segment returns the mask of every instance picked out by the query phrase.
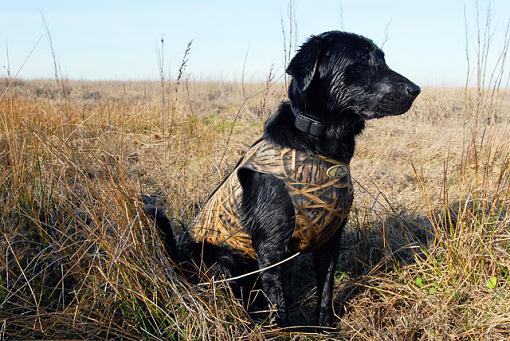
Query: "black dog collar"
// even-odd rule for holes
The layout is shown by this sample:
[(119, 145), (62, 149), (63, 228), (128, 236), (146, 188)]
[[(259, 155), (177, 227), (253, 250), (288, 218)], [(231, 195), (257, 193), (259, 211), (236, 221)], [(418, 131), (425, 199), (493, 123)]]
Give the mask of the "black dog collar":
[(295, 127), (300, 130), (308, 134), (315, 136), (320, 136), (324, 135), (327, 127), (327, 125), (315, 118), (313, 118), (308, 115), (303, 114), (300, 110), (291, 105), (291, 110), (295, 117)]

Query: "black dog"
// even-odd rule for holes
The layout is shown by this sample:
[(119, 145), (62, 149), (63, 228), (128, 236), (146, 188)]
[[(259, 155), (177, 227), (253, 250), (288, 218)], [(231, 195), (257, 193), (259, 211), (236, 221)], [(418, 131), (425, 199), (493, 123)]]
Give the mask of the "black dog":
[[(364, 129), (365, 120), (401, 114), (407, 111), (420, 91), (419, 87), (387, 66), (382, 51), (371, 41), (361, 36), (350, 33), (331, 31), (310, 38), (304, 43), (287, 68), (287, 73), (293, 77), (288, 90), (289, 100), (284, 102), (265, 124), (262, 142), (279, 150), (290, 150), (307, 155), (316, 155), (324, 161), (348, 165), (354, 153), (356, 136)], [(186, 232), (177, 246), (173, 238), (172, 229), (165, 217), (160, 214), (155, 217), (165, 236), (170, 256), (181, 263), (194, 259), (201, 259), (213, 268), (212, 273), (230, 277), (243, 274), (258, 268), (264, 268), (283, 260), (299, 250), (312, 251), (315, 265), (318, 299), (318, 325), (329, 325), (332, 321), (332, 288), (339, 251), (340, 236), (347, 220), (346, 215), (352, 202), (352, 192), (339, 188), (335, 197), (345, 214), (339, 218), (330, 220), (320, 243), (312, 243), (310, 247), (299, 249), (294, 242), (297, 219), (296, 201), (290, 192), (289, 181), (265, 171), (257, 171), (256, 166), (238, 168), (232, 173), (235, 181), (239, 181), (242, 191), (240, 202), (234, 204), (242, 229), (243, 236), (250, 242), (251, 254), (229, 246), (234, 244), (210, 242), (207, 233), (200, 238), (191, 230)], [(259, 274), (263, 289), (270, 302), (277, 305), (279, 324), (288, 324), (287, 307), (284, 293), (283, 264), (263, 271)], [(346, 184), (351, 184), (349, 174), (342, 173)], [(215, 226), (209, 226), (211, 234), (215, 233)], [(235, 284), (244, 286), (244, 279)]]

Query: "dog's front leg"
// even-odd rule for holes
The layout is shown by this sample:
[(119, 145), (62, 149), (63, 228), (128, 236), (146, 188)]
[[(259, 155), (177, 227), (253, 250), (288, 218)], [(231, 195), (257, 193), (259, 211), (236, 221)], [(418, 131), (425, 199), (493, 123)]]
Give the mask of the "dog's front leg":
[[(289, 242), (295, 226), (294, 209), (290, 197), (284, 183), (280, 180), (273, 176), (251, 171), (245, 170), (238, 173), (243, 187), (243, 201), (241, 207), (241, 216), (243, 224), (251, 233), (253, 246), (256, 252), (259, 269), (263, 269), (275, 264), (289, 256)], [(283, 274), (286, 264), (278, 266), (262, 271), (260, 277), (264, 292), (271, 304), (276, 305), (278, 314), (277, 322), (281, 325), (288, 325), (288, 319), (286, 299), (284, 292), (284, 278)]]
[[(284, 290), (284, 278), (285, 264), (283, 264), (261, 272), (260, 277), (263, 290), (268, 300), (270, 305), (275, 305), (277, 309), (277, 323), (281, 326), (288, 325), (289, 322), (287, 308), (287, 303)], [(257, 253), (259, 268), (263, 269), (277, 263), (289, 254), (281, 246), (269, 241), (265, 241), (256, 249)]]
[(315, 250), (313, 254), (316, 275), (317, 287), (317, 296), (318, 325), (323, 326), (328, 326), (332, 324), (333, 310), (332, 301), (334, 278), (336, 268), (338, 260), (339, 253), (340, 239), (343, 228), (343, 225), (335, 234), (332, 238)]

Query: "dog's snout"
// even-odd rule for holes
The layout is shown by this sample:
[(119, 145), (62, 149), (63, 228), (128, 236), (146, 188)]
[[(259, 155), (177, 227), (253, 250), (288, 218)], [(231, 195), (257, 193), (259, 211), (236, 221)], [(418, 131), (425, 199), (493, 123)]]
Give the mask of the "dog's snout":
[(419, 95), (421, 91), (421, 88), (417, 85), (413, 83), (406, 83), (405, 88), (406, 91), (408, 95), (413, 96), (415, 97)]

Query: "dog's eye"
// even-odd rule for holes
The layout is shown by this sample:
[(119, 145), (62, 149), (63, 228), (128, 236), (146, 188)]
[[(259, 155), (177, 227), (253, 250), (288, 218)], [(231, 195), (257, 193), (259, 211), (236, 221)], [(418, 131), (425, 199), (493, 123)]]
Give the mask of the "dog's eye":
[(368, 54), (364, 54), (359, 57), (359, 61), (364, 64), (366, 64), (370, 63), (371, 59), (371, 56)]
[(366, 63), (361, 62), (361, 60), (359, 60), (354, 63), (351, 64), (346, 67), (343, 75), (344, 83), (347, 85), (355, 83), (365, 78), (365, 74), (369, 68)]
[(355, 73), (357, 74), (361, 72), (365, 69), (367, 68), (367, 67), (366, 63), (365, 63), (360, 60), (354, 63), (350, 64), (346, 69), (347, 72), (351, 73)]

